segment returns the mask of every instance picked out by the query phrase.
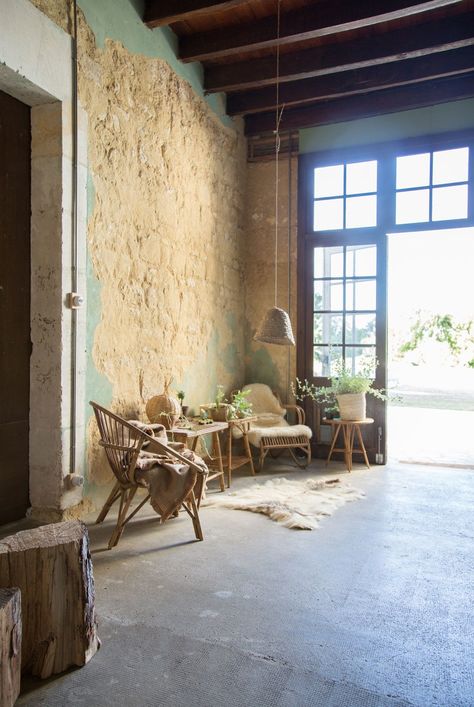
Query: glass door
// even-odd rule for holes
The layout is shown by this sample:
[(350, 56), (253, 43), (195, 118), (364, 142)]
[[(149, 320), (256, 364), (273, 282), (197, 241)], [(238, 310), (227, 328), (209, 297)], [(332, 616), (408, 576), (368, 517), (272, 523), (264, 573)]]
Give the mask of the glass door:
[[(311, 245), (308, 249), (308, 260), (311, 265), (307, 270), (307, 299), (305, 377), (317, 386), (329, 385), (329, 379), (335, 375), (341, 362), (354, 374), (369, 370), (379, 388), (385, 388), (386, 334), (386, 252), (385, 239), (374, 238), (371, 243), (365, 239), (358, 243), (345, 241), (338, 245)], [(372, 463), (385, 463), (385, 403), (368, 396), (367, 401), (367, 415), (374, 419), (374, 425), (364, 427), (364, 441)], [(330, 442), (331, 428), (322, 422), (327, 411), (324, 406), (314, 406), (310, 414), (317, 444), (316, 455), (323, 457), (327, 456), (327, 446)]]

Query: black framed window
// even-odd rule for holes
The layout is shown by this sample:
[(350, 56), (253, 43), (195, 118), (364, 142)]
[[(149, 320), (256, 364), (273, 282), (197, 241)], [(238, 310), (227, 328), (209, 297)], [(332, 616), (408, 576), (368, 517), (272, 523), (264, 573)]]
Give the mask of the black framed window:
[(435, 222), (466, 219), (468, 215), (469, 157), (469, 147), (465, 147), (404, 155), (396, 157), (396, 225)]
[(370, 364), (375, 372), (376, 323), (377, 297), (377, 246), (373, 244), (325, 246), (314, 247), (313, 270), (313, 374), (314, 378), (331, 377), (334, 373), (334, 365), (341, 360), (355, 373)]
[(373, 227), (377, 225), (377, 160), (353, 162), (321, 166), (314, 169), (313, 226), (313, 231), (324, 231)]

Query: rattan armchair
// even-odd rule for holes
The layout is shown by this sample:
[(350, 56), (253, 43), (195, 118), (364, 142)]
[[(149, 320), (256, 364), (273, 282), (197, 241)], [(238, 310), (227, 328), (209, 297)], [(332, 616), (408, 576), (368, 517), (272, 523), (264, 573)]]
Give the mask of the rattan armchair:
[[(247, 400), (252, 404), (252, 414), (257, 416), (257, 420), (251, 423), (248, 439), (251, 444), (259, 449), (259, 458), (258, 469), (262, 470), (266, 456), (271, 452), (271, 456), (276, 456), (286, 450), (300, 468), (305, 468), (311, 461), (311, 447), (310, 440), (312, 436), (312, 430), (305, 425), (305, 414), (303, 409), (297, 405), (285, 404), (281, 403), (278, 394), (267, 385), (255, 383), (244, 386), (243, 390), (250, 390)], [(293, 413), (296, 419), (296, 424), (290, 424), (285, 416), (287, 412)], [(302, 457), (297, 457), (297, 452), (302, 453)]]
[(206, 474), (201, 467), (174, 449), (114, 413), (91, 401), (101, 438), (99, 444), (104, 450), (110, 467), (114, 474), (116, 481), (112, 490), (97, 518), (96, 523), (103, 522), (113, 505), (119, 500), (119, 508), (117, 521), (108, 545), (109, 549), (117, 545), (125, 526), (145, 504), (150, 498), (150, 493), (129, 513), (130, 507), (138, 488), (146, 488), (137, 471), (137, 462), (145, 446), (147, 452), (161, 455), (169, 460), (187, 465), (196, 472), (196, 482), (181, 504), (192, 520), (196, 538), (203, 541), (203, 535), (199, 517), (199, 505)]

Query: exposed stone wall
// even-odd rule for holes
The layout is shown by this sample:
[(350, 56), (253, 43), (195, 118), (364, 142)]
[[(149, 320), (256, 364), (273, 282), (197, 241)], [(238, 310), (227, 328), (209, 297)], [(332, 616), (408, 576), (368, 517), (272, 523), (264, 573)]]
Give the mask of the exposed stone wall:
[[(283, 400), (289, 399), (289, 383), (296, 375), (296, 348), (263, 344), (252, 340), (256, 330), (267, 309), (274, 304), (275, 219), (275, 161), (249, 164), (247, 169), (246, 224), (246, 330), (247, 351), (246, 360), (246, 382), (263, 382), (278, 390)], [(288, 219), (289, 215), (289, 166), (287, 157), (282, 156), (279, 161), (278, 252), (278, 288), (277, 305), (288, 311), (289, 293), (288, 247), (289, 239)], [(291, 241), (290, 266), (290, 315), (294, 334), (296, 339), (296, 260), (297, 216), (297, 159), (293, 158), (291, 166), (291, 222), (290, 235)]]
[[(89, 116), (89, 169), (94, 195), (94, 205), (88, 227), (88, 245), (95, 275), (100, 284), (100, 322), (95, 331), (91, 356), (96, 370), (105, 375), (112, 385), (112, 409), (128, 416), (144, 415), (145, 400), (162, 390), (165, 379), (172, 378), (176, 386), (186, 390), (186, 403), (195, 408), (212, 397), (219, 382), (228, 390), (244, 382), (244, 279), (243, 242), (245, 179), (245, 141), (238, 131), (224, 127), (186, 81), (177, 76), (163, 60), (131, 53), (118, 42), (107, 40), (103, 49), (97, 47), (93, 35), (80, 12), (78, 47), (79, 70), (79, 100)], [(110, 478), (93, 442), (89, 444), (91, 480), (99, 483)], [(67, 30), (68, 19), (52, 0), (34, 0), (34, 4)], [(94, 442), (95, 426), (90, 426), (90, 441)]]

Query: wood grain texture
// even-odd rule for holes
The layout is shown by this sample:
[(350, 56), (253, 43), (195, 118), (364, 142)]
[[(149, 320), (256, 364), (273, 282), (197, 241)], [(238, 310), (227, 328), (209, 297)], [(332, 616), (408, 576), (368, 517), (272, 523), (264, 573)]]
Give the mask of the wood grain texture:
[(81, 666), (87, 663), (96, 652), (100, 644), (97, 632), (94, 602), (94, 584), (87, 529), (81, 521), (68, 521), (18, 533), (0, 542), (0, 586), (18, 586), (21, 590), (22, 618), (22, 671), (31, 673), (44, 679), (53, 674), (59, 673), (74, 665)]
[(17, 699), (20, 692), (21, 670), (21, 633), (22, 629), (21, 618), (21, 594), (18, 588), (8, 588), (0, 590), (0, 707), (12, 707)]

